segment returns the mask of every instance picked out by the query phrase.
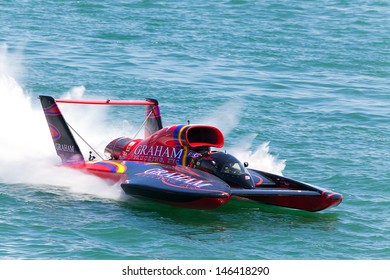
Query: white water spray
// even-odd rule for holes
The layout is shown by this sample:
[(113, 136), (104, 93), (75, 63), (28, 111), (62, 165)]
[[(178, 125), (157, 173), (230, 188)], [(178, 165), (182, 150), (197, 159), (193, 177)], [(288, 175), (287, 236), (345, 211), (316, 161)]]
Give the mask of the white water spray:
[(215, 112), (200, 119), (200, 123), (211, 125), (217, 127), (222, 131), (225, 136), (229, 134), (239, 123), (239, 116), (243, 109), (243, 101), (234, 99), (223, 104), (219, 107), (213, 110)]
[(265, 142), (261, 144), (253, 150), (251, 148), (255, 136), (252, 136), (252, 140), (250, 139), (251, 137), (245, 137), (242, 142), (237, 145), (240, 148), (235, 148), (231, 149), (232, 152), (240, 161), (249, 163), (249, 168), (263, 171), (276, 174), (281, 175), (286, 165), (284, 160), (280, 160), (275, 156), (270, 153), (270, 148), (269, 146), (270, 142)]
[[(256, 169), (276, 174), (281, 175), (285, 167), (285, 160), (280, 160), (275, 156), (270, 153), (269, 141), (263, 143), (253, 149), (253, 144), (257, 134), (248, 134), (242, 136), (240, 141), (231, 147), (225, 147), (226, 151), (239, 159), (240, 161), (249, 163), (249, 168)], [(228, 138), (228, 134), (236, 127), (239, 125), (239, 117), (243, 109), (244, 102), (239, 100), (233, 100), (224, 104), (219, 108), (217, 108), (213, 114), (205, 117), (202, 122), (211, 125), (213, 125), (221, 129), (226, 138)]]
[[(10, 72), (9, 62), (12, 55), (8, 53), (5, 45), (0, 50), (0, 96), (1, 100), (0, 105), (0, 183), (15, 184), (29, 184), (58, 186), (74, 193), (85, 194), (90, 194), (97, 197), (113, 199), (122, 199), (123, 195), (119, 186), (112, 186), (100, 179), (91, 175), (87, 175), (79, 171), (58, 167), (60, 160), (56, 153), (43, 112), (38, 100), (30, 97), (10, 74), (16, 74), (14, 70)], [(100, 132), (107, 129), (100, 124), (105, 118), (105, 111), (101, 108), (82, 108), (76, 106), (72, 108), (60, 108), (70, 114), (69, 122), (74, 122), (81, 131), (87, 131), (92, 141), (98, 139), (99, 132), (106, 138), (114, 137), (115, 133), (120, 134), (118, 130), (107, 130), (104, 134)], [(85, 91), (84, 87), (75, 87), (65, 94), (73, 97), (81, 98)], [(82, 149), (85, 154), (88, 152)], [(14, 64), (13, 69), (17, 69)]]
[[(112, 199), (122, 199), (123, 196), (119, 186), (111, 186), (106, 182), (96, 177), (79, 172), (81, 171), (58, 167), (60, 160), (56, 155), (54, 147), (47, 125), (44, 115), (40, 107), (34, 109), (30, 98), (24, 93), (22, 89), (14, 79), (2, 73), (0, 76), (0, 98), (7, 101), (0, 103), (0, 129), (1, 133), (0, 144), (0, 183), (22, 184), (49, 185), (61, 187), (73, 193), (86, 194), (90, 194), (96, 197)], [(79, 122), (80, 127), (85, 127), (88, 125), (83, 121)], [(91, 121), (87, 117), (87, 121)]]

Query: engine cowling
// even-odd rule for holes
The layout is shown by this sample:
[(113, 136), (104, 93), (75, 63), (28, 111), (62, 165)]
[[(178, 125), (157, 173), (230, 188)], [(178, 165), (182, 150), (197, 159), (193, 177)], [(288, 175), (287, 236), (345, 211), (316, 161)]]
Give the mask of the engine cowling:
[(212, 126), (194, 125), (192, 126), (186, 126), (183, 131), (180, 135), (180, 139), (183, 146), (187, 146), (191, 148), (204, 147), (214, 147), (219, 148), (223, 147), (224, 143), (224, 137), (222, 133), (218, 128)]
[(145, 139), (140, 139), (134, 140), (124, 137), (115, 139), (107, 145), (105, 152), (106, 156), (113, 159), (152, 162), (155, 162), (172, 165), (178, 165), (176, 164), (188, 165), (188, 160), (193, 154), (198, 152), (203, 149), (207, 151), (212, 147), (221, 148), (224, 144), (224, 137), (221, 131), (217, 127), (202, 125), (175, 125), (161, 129)]

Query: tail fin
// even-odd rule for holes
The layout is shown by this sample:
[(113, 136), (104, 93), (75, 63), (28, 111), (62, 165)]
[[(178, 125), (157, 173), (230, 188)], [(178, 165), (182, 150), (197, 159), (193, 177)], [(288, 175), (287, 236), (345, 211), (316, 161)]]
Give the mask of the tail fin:
[(64, 118), (55, 101), (53, 97), (47, 96), (39, 96), (45, 116), (47, 121), (54, 144), (57, 154), (61, 159), (63, 163), (68, 163), (84, 161), (82, 154), (79, 147), (74, 138)]
[(154, 105), (147, 105), (145, 109), (146, 120), (145, 127), (145, 138), (149, 136), (155, 132), (163, 128), (161, 118), (159, 106), (158, 101), (154, 99), (147, 99), (147, 101), (155, 102), (154, 103)]

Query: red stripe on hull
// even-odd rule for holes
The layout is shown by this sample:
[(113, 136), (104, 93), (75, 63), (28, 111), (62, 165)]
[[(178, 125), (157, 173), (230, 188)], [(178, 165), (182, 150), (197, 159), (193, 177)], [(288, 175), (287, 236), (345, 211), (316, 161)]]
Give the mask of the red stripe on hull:
[(328, 208), (338, 206), (341, 202), (343, 197), (340, 194), (335, 193), (329, 194), (312, 197), (308, 196), (269, 196), (249, 197), (245, 197), (251, 200), (266, 204), (291, 208), (304, 210), (312, 212), (320, 211)]
[[(127, 174), (125, 173), (119, 173), (109, 172), (103, 169), (98, 166), (88, 165), (83, 162), (79, 162), (81, 163), (74, 163), (66, 165), (65, 166), (70, 168), (77, 169), (88, 174), (90, 174), (98, 177), (102, 179), (110, 181), (114, 183), (118, 182), (122, 182), (126, 180), (127, 178)], [(100, 168), (98, 169), (92, 169), (94, 168)]]

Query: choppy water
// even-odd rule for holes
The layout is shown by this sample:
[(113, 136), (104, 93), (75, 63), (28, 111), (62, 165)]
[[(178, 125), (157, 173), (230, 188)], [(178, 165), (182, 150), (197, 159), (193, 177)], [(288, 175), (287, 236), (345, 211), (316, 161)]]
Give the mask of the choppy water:
[[(368, 259), (390, 259), (390, 167), (389, 160), (390, 128), (390, 5), (388, 1), (331, 1), (249, 1), (242, 0), (220, 1), (91, 1), (18, 0), (0, 1), (0, 259)], [(212, 211), (178, 209), (154, 203), (126, 199), (118, 187), (55, 166), (58, 161), (36, 96), (42, 95), (123, 99), (155, 98), (160, 101), (164, 125), (191, 122), (219, 125), (225, 134), (227, 148), (255, 166), (343, 193), (345, 199), (338, 207), (318, 213), (309, 213), (251, 203), (234, 202)], [(132, 136), (140, 123), (141, 111), (118, 108), (112, 109), (68, 107), (62, 109), (71, 123), (77, 124), (80, 133), (101, 151), (109, 140), (118, 135)]]

